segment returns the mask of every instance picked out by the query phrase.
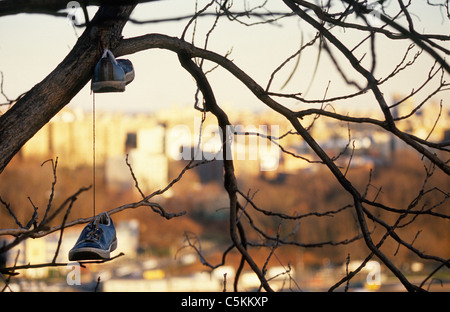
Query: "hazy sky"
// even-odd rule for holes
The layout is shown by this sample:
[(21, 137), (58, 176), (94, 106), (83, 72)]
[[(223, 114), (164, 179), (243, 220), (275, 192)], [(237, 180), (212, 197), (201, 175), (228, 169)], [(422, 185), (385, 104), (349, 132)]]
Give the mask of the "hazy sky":
[[(0, 69), (4, 75), (4, 91), (10, 98), (14, 98), (40, 81), (58, 65), (76, 42), (76, 32), (81, 35), (83, 28), (74, 29), (67, 19), (43, 15), (20, 14), (0, 18)], [(315, 34), (307, 24), (295, 18), (284, 19), (274, 26), (266, 25), (247, 27), (222, 18), (211, 36), (208, 49), (223, 55), (232, 50), (230, 58), (265, 88), (274, 69), (299, 48), (302, 33), (306, 44)], [(96, 96), (97, 109), (111, 109), (117, 111), (139, 111), (150, 112), (156, 109), (173, 105), (193, 105), (195, 84), (190, 76), (179, 64), (177, 57), (173, 52), (161, 50), (149, 50), (127, 56), (134, 64), (136, 77), (124, 93), (102, 94)], [(263, 106), (245, 87), (223, 69), (217, 69), (208, 76), (215, 91), (219, 103), (243, 108), (256, 109)], [(173, 16), (182, 16), (194, 12), (195, 1), (177, 0), (169, 0), (139, 5), (133, 14), (134, 19), (145, 20)], [(306, 96), (310, 98), (321, 98), (330, 80), (328, 96), (345, 94), (349, 90), (324, 54), (321, 60), (318, 73), (311, 90)], [(395, 92), (407, 94), (422, 83), (432, 63), (429, 57), (424, 54), (417, 63), (415, 71), (402, 73), (392, 86), (382, 89), (389, 98)], [(449, 24), (436, 8), (428, 9), (424, 0), (413, 0), (413, 15), (418, 26), (428, 33), (436, 32), (448, 34)], [(377, 52), (380, 56), (377, 73), (381, 78), (400, 61), (409, 43), (385, 44), (386, 40), (378, 35), (377, 40)], [(285, 92), (305, 92), (310, 81), (318, 50), (314, 47), (308, 49), (302, 56), (299, 68)], [(160, 33), (180, 37), (187, 21), (139, 25), (128, 23), (123, 32), (125, 38), (150, 33)], [(88, 111), (93, 107), (89, 84), (70, 102), (70, 107), (80, 107)], [(198, 23), (194, 43), (202, 48), (206, 34), (213, 22), (213, 18), (201, 18)], [(276, 78), (272, 90), (277, 93), (293, 67), (293, 61)], [(344, 42), (351, 48), (356, 41), (353, 33), (340, 30), (339, 34)], [(288, 11), (282, 1), (270, 0), (273, 11)], [(360, 100), (356, 103), (342, 103), (357, 107), (366, 105)], [(204, 68), (212, 68), (212, 63), (206, 63)], [(92, 8), (90, 12), (91, 18), (97, 8)], [(361, 57), (365, 51), (361, 50), (356, 53)], [(350, 76), (359, 79), (354, 73), (349, 72)], [(187, 39), (192, 40), (191, 31)], [(343, 60), (343, 66), (348, 64)]]

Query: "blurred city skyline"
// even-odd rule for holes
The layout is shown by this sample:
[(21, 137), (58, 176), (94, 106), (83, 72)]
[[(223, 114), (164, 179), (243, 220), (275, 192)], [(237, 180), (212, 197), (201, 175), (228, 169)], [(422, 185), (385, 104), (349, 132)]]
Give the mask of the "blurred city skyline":
[[(201, 113), (191, 108), (174, 105), (151, 113), (131, 113), (104, 111), (96, 112), (95, 121), (95, 150), (93, 146), (93, 126), (92, 113), (77, 109), (65, 108), (26, 143), (17, 156), (24, 160), (33, 159), (45, 159), (58, 157), (60, 166), (73, 169), (92, 166), (94, 150), (96, 159), (95, 167), (104, 168), (106, 184), (132, 186), (132, 182), (125, 159), (129, 156), (131, 165), (141, 184), (147, 192), (164, 187), (169, 183), (169, 162), (196, 160), (223, 160), (220, 129), (214, 118), (208, 117), (202, 122)], [(258, 176), (262, 174), (271, 174), (291, 173), (315, 166), (309, 161), (316, 161), (317, 157), (301, 138), (293, 133), (290, 124), (275, 112), (264, 112), (256, 113), (244, 109), (232, 110), (229, 116), (233, 126), (226, 138), (232, 141), (230, 148), (225, 155), (234, 160), (238, 177), (242, 175)], [(352, 157), (352, 166), (362, 166), (374, 168), (377, 164), (388, 163), (396, 149), (403, 149), (407, 145), (395, 142), (395, 137), (378, 127), (368, 125), (348, 124), (334, 119), (316, 118), (312, 115), (310, 132), (319, 144), (332, 155), (344, 154), (340, 161), (344, 167), (353, 148), (355, 153)], [(449, 139), (450, 110), (443, 108), (438, 123), (435, 124), (439, 107), (438, 102), (432, 102), (422, 108), (416, 117), (398, 121), (398, 128), (422, 138), (428, 137), (435, 142), (441, 142)], [(395, 111), (398, 116), (406, 115), (416, 107), (414, 100), (408, 100)], [(273, 136), (272, 143), (267, 139), (268, 135)], [(233, 129), (237, 134), (230, 136)], [(221, 178), (221, 169), (217, 176)]]

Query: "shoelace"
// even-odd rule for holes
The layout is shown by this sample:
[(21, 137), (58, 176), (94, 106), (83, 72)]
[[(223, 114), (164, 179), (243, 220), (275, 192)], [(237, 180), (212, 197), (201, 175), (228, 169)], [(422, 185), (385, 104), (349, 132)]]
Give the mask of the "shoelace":
[(99, 219), (96, 219), (88, 225), (90, 231), (87, 233), (85, 241), (98, 241), (100, 236), (103, 232), (103, 229), (98, 226), (99, 224)]

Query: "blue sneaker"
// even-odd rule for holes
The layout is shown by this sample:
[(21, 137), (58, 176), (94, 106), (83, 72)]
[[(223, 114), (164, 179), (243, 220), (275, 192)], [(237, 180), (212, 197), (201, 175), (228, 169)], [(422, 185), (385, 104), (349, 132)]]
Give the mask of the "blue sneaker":
[(133, 66), (130, 60), (126, 59), (117, 59), (118, 65), (121, 66), (125, 73), (125, 79), (126, 85), (127, 85), (134, 80), (135, 76), (135, 74)]
[(117, 246), (116, 230), (111, 218), (106, 212), (104, 212), (95, 217), (83, 230), (80, 235), (78, 240), (73, 248), (69, 252), (69, 261), (101, 259), (110, 259), (110, 252), (115, 250)]
[(95, 66), (94, 73), (91, 84), (91, 88), (94, 93), (113, 92), (121, 92), (125, 91), (126, 82), (125, 73), (123, 67), (119, 65), (112, 52), (106, 49), (103, 54), (101, 58)]

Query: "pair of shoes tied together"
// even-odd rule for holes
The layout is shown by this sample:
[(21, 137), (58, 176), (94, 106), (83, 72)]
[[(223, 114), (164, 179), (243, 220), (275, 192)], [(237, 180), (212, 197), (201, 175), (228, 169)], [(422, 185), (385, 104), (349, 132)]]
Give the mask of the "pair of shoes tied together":
[(135, 74), (133, 66), (130, 60), (126, 59), (116, 59), (111, 51), (107, 49), (105, 49), (101, 58), (96, 65), (94, 70), (94, 74), (92, 79), (91, 88), (94, 93), (117, 92), (123, 92), (128, 84), (134, 80)]
[(96, 216), (82, 231), (75, 245), (69, 252), (69, 261), (104, 259), (110, 259), (110, 252), (114, 251), (117, 247), (117, 240), (115, 227), (109, 215), (105, 212)]

